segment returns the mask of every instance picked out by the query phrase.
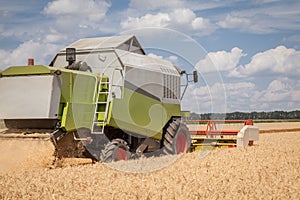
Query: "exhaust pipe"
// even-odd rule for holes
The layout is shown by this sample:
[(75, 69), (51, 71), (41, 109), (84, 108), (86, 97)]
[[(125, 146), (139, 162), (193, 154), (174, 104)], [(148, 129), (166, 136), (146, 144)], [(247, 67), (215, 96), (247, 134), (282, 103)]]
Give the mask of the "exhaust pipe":
[(34, 59), (32, 58), (28, 58), (28, 66), (34, 66)]

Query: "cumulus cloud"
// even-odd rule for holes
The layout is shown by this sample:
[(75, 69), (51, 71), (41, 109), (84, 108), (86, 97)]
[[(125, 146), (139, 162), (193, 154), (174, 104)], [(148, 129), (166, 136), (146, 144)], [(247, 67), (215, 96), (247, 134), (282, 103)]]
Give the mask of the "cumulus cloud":
[(150, 53), (146, 55), (153, 58), (162, 59), (164, 59), (169, 61), (174, 64), (177, 65), (179, 64), (179, 60), (177, 56), (172, 55), (167, 57), (162, 57), (164, 56), (157, 55), (153, 53)]
[(195, 84), (189, 85), (189, 86), (182, 100), (182, 109), (185, 110), (189, 110), (194, 112), (203, 113), (205, 112), (210, 113), (218, 113), (218, 112), (222, 113), (226, 112), (226, 92), (224, 87), (224, 83), (217, 82), (211, 85), (204, 85)]
[(0, 50), (0, 58), (1, 60), (0, 69), (4, 69), (10, 66), (23, 65), (27, 65), (27, 59), (30, 58), (34, 58), (35, 60), (35, 64), (39, 64), (46, 65), (50, 63), (46, 63), (49, 59), (53, 58), (60, 47), (56, 45), (44, 43), (36, 42), (31, 40), (21, 44), (15, 49), (11, 51), (8, 51)]
[(188, 9), (175, 9), (174, 11), (169, 14), (172, 20), (178, 24), (186, 24), (194, 21), (197, 17), (196, 15), (192, 10)]
[(45, 8), (44, 7), (43, 13), (48, 16), (54, 18), (54, 23), (50, 26), (56, 31), (46, 36), (49, 42), (54, 41), (58, 41), (65, 38), (61, 38), (60, 35), (67, 35), (74, 38), (79, 37), (84, 37), (91, 34), (95, 33), (104, 32), (108, 30), (107, 26), (103, 25), (106, 18), (106, 14), (111, 5), (111, 4), (103, 0), (58, 0), (49, 2)]
[(160, 56), (153, 53), (150, 53), (146, 55), (152, 58), (163, 59), (163, 56)]
[(300, 104), (299, 100), (300, 98), (300, 81), (298, 80), (293, 80), (286, 77), (282, 77), (284, 78), (279, 78), (271, 81), (267, 87), (267, 88), (259, 91), (255, 91), (253, 94), (253, 99), (251, 107), (253, 109), (259, 110), (257, 109), (263, 110), (267, 109), (268, 110), (283, 110), (299, 108)]
[(300, 34), (295, 34), (297, 35), (294, 35), (287, 37), (284, 38), (283, 41), (294, 42), (300, 42)]
[(179, 8), (184, 6), (184, 1), (180, 0), (165, 1), (157, 0), (150, 0), (152, 1), (146, 0), (131, 0), (129, 5), (132, 9), (133, 8), (140, 10), (154, 10), (164, 8)]
[(171, 55), (173, 56), (169, 56), (167, 59), (174, 63), (177, 63), (179, 60), (177, 56)]
[(245, 77), (261, 72), (266, 71), (270, 73), (271, 72), (279, 74), (287, 74), (292, 76), (296, 75), (300, 76), (299, 59), (300, 61), (300, 51), (296, 51), (296, 50), (291, 48), (287, 48), (284, 46), (277, 46), (279, 47), (255, 54), (251, 59), (250, 63), (243, 66), (242, 65), (233, 70), (229, 75), (233, 77)]
[(121, 22), (121, 27), (124, 29), (131, 29), (147, 27), (166, 27), (170, 21), (170, 18), (168, 14), (166, 13), (158, 13), (154, 15), (151, 14), (147, 14), (141, 17), (128, 17), (127, 20)]
[(196, 68), (202, 73), (212, 72), (219, 71), (228, 71), (232, 70), (237, 67), (241, 57), (246, 56), (246, 55), (240, 48), (236, 47), (233, 47), (230, 52), (225, 51), (209, 52), (204, 59), (200, 60), (196, 65)]
[(290, 4), (270, 4), (267, 6), (263, 6), (260, 4), (268, 2), (256, 2), (256, 4), (261, 6), (254, 6), (250, 9), (245, 9), (241, 11), (235, 11), (228, 13), (217, 23), (220, 27), (228, 29), (238, 29), (244, 32), (259, 34), (276, 33), (282, 30), (299, 30), (300, 26), (299, 24), (300, 10), (298, 9), (300, 5), (300, 1), (291, 1)]
[[(6, 30), (6, 28), (0, 26), (0, 29), (3, 29), (2, 37), (17, 38), (19, 45), (17, 48), (8, 50), (0, 50), (0, 57), (2, 61), (0, 65), (0, 68), (5, 68), (11, 65), (22, 65), (27, 64), (27, 57), (35, 57), (35, 63), (47, 64), (57, 52), (57, 50), (78, 39), (81, 38), (108, 31), (108, 26), (103, 25), (106, 19), (106, 14), (111, 5), (111, 4), (103, 0), (57, 0), (53, 1), (50, 1), (43, 9), (40, 17), (48, 17), (43, 19), (43, 23), (29, 23), (25, 21), (25, 25), (10, 28)], [(28, 13), (33, 11), (26, 7)], [(24, 19), (17, 20), (23, 23)]]
[[(300, 59), (300, 52), (294, 49), (283, 46), (278, 46), (278, 47), (261, 52), (254, 55), (249, 63), (244, 65), (239, 64), (241, 57), (245, 56), (242, 50), (236, 47), (229, 52), (224, 51), (212, 52), (208, 53), (206, 57), (198, 62), (196, 66), (199, 71), (203, 73), (207, 72), (222, 71), (227, 72), (227, 76), (236, 78), (233, 83), (227, 83), (231, 80), (226, 78), (225, 79), (224, 83), (217, 83), (209, 87), (207, 86), (193, 88), (193, 91), (188, 94), (192, 96), (198, 96), (197, 101), (201, 101), (200, 109), (205, 109), (207, 113), (207, 106), (215, 105), (211, 99), (211, 95), (217, 96), (221, 94), (221, 86), (224, 87), (226, 99), (226, 109), (228, 112), (239, 111), (288, 110), (292, 110), (300, 107), (299, 98), (300, 100), (300, 68), (297, 66)], [(263, 74), (265, 78), (266, 88), (259, 83), (259, 79), (255, 78), (257, 74)], [(240, 80), (244, 77), (252, 77), (252, 82), (244, 82)], [(192, 109), (197, 109), (192, 105), (188, 105), (195, 108)], [(215, 101), (218, 103), (223, 103), (221, 102)]]
[(249, 18), (237, 16), (233, 16), (232, 14), (228, 14), (224, 20), (219, 22), (218, 24), (223, 28), (234, 28), (239, 27), (243, 28), (248, 27), (251, 23), (251, 19)]
[(292, 80), (286, 77), (272, 80), (267, 86), (266, 88), (261, 88), (254, 82), (246, 82), (242, 81), (231, 83), (222, 83), (218, 82), (210, 86), (190, 85), (182, 102), (184, 110), (189, 110), (201, 113), (218, 112), (253, 111), (261, 111), (284, 110), (292, 110), (300, 107), (300, 80)]
[(270, 19), (270, 17), (266, 14), (260, 13), (262, 14), (254, 14), (257, 12), (254, 12), (250, 14), (246, 16), (245, 17), (242, 13), (241, 15), (234, 13), (227, 14), (227, 15), (224, 20), (222, 20), (217, 23), (221, 28), (228, 29), (238, 29), (243, 32), (246, 32), (258, 34), (265, 34), (277, 32), (277, 29), (275, 23), (274, 26), (272, 21), (277, 21), (274, 19)]
[[(96, 22), (104, 18), (107, 11), (110, 6), (110, 4), (105, 1), (82, 0), (57, 0), (55, 1), (47, 3), (49, 4), (45, 7), (44, 12), (47, 14), (55, 16), (63, 16), (61, 17), (69, 16), (76, 17), (76, 19), (87, 19), (91, 21)], [(74, 20), (73, 23), (74, 23), (78, 22)]]
[(175, 9), (169, 12), (160, 12), (156, 14), (147, 14), (143, 16), (139, 17), (129, 17), (121, 22), (121, 28), (126, 30), (131, 29), (151, 27), (156, 27), (171, 28), (185, 32), (187, 32), (198, 35), (208, 35), (216, 30), (216, 26), (209, 21), (211, 20), (200, 17), (198, 17), (191, 9), (181, 8), (179, 9)]
[(170, 10), (171, 9), (182, 8), (187, 7), (185, 8), (190, 8), (195, 11), (199, 11), (211, 9), (216, 8), (227, 7), (230, 5), (234, 5), (238, 0), (227, 0), (217, 1), (197, 0), (174, 0), (170, 1), (152, 0), (151, 1), (147, 0), (131, 0), (129, 4), (129, 7), (136, 10), (141, 11), (152, 11), (160, 9)]

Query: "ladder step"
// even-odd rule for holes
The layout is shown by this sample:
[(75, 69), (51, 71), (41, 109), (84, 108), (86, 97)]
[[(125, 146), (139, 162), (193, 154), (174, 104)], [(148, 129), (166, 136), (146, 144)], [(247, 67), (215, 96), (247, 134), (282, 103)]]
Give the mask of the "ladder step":
[(103, 111), (101, 112), (96, 112), (94, 113), (100, 114), (104, 114), (106, 112)]
[(107, 104), (107, 102), (97, 102), (97, 104)]
[(93, 122), (93, 125), (95, 125), (99, 127), (101, 127), (105, 125), (107, 123), (103, 121), (99, 122)]
[(107, 92), (98, 92), (98, 94), (109, 94), (108, 90)]
[(91, 132), (91, 134), (96, 134), (101, 135), (105, 133), (101, 132)]
[(106, 122), (100, 121), (95, 121), (92, 123), (97, 124), (104, 124)]

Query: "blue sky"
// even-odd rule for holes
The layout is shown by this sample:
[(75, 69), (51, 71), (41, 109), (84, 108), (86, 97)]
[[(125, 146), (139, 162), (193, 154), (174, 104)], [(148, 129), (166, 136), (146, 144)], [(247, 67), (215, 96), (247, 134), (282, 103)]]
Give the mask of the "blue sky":
[(48, 64), (58, 50), (80, 38), (116, 35), (127, 33), (136, 35), (150, 56), (159, 56), (169, 60), (180, 67), (189, 71), (195, 67), (200, 75), (200, 82), (190, 86), (183, 101), (183, 109), (201, 113), (210, 112), (255, 111), (290, 110), (300, 109), (300, 2), (296, 0), (215, 0), (211, 1), (175, 0), (170, 1), (152, 0), (61, 0), (49, 1), (43, 0), (37, 1), (33, 0), (23, 1), (12, 0), (8, 1), (0, 0), (0, 7), (0, 70), (12, 65), (25, 65), (28, 57), (34, 57), (37, 64)]

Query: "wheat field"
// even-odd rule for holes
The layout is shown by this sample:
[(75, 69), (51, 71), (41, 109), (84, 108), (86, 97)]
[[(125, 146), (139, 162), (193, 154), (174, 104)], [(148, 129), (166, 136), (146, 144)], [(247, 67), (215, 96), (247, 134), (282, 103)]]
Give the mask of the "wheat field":
[[(254, 146), (243, 148), (219, 149), (208, 152), (200, 151), (178, 156), (168, 156), (153, 158), (143, 158), (139, 160), (123, 161), (107, 164), (97, 163), (92, 165), (89, 160), (63, 160), (58, 167), (49, 169), (49, 158), (41, 158), (37, 152), (48, 153), (46, 148), (27, 147), (23, 142), (20, 148), (14, 152), (13, 148), (3, 151), (7, 147), (3, 147), (4, 143), (0, 143), (1, 147), (0, 166), (0, 199), (300, 199), (300, 132), (277, 132), (273, 134), (261, 134), (260, 139)], [(17, 153), (22, 154), (27, 154), (27, 159), (18, 159)], [(37, 145), (47, 145), (38, 143)], [(9, 158), (13, 161), (8, 162)]]

